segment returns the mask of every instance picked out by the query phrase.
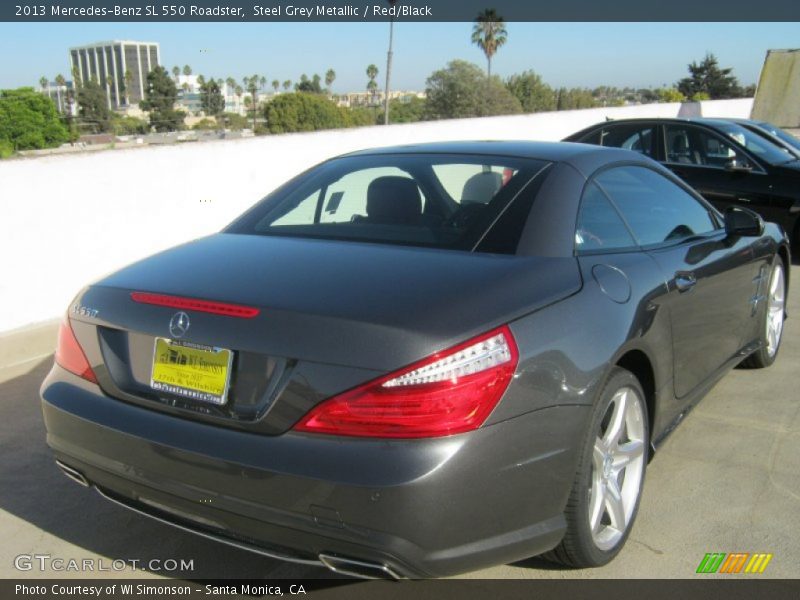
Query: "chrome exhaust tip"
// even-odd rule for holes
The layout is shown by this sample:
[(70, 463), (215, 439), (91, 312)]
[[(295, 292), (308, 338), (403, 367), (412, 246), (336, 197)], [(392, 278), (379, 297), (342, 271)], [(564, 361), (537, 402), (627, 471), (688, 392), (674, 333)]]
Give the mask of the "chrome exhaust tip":
[(90, 487), (89, 483), (85, 476), (77, 470), (63, 463), (59, 460), (55, 460), (56, 464), (60, 469), (62, 473), (72, 480), (85, 487)]
[(402, 579), (402, 576), (385, 564), (373, 563), (320, 553), (317, 557), (323, 565), (333, 572), (366, 579), (373, 579), (396, 580)]

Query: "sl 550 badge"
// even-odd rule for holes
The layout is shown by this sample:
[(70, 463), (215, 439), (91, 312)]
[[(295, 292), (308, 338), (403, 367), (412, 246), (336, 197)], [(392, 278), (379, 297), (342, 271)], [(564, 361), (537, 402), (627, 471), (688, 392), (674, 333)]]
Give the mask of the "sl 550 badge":
[(75, 304), (72, 308), (72, 313), (78, 315), (86, 317), (95, 318), (99, 313), (100, 310)]

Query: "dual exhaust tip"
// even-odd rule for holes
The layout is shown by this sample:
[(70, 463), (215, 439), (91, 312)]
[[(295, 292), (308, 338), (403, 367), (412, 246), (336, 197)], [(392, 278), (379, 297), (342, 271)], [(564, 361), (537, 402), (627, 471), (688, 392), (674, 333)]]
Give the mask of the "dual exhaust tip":
[[(333, 572), (365, 579), (381, 579), (396, 580), (403, 578), (398, 574), (390, 567), (384, 564), (361, 561), (344, 557), (322, 553), (318, 555), (319, 562)], [(82, 486), (88, 488), (92, 485), (81, 472), (65, 464), (59, 460), (55, 460), (56, 464), (65, 476)], [(224, 543), (226, 539), (214, 537)]]

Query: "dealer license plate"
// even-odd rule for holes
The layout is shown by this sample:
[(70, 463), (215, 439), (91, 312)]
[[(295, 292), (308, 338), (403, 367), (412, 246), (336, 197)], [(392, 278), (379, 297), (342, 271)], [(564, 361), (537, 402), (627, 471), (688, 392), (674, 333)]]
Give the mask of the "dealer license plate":
[(161, 338), (156, 338), (151, 379), (151, 387), (158, 391), (167, 392), (198, 401), (221, 405), (226, 403), (229, 384), (233, 352), (227, 349), (200, 345)]

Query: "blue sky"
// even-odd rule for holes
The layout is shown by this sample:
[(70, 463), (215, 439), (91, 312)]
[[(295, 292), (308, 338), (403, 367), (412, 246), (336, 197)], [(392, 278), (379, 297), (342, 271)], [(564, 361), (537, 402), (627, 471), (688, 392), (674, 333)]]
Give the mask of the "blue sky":
[[(330, 67), (338, 73), (333, 89), (338, 92), (364, 89), (367, 79), (364, 72), (368, 63), (375, 63), (380, 69), (379, 81), (383, 84), (389, 24), (377, 23), (0, 23), (0, 56), (15, 58), (0, 64), (0, 88), (36, 85), (41, 75), (69, 74), (67, 47), (115, 38), (160, 42), (162, 62), (167, 66), (190, 64), (195, 73), (224, 78), (232, 76), (239, 80), (246, 74), (265, 75), (268, 80), (298, 80), (301, 73), (322, 75)], [(723, 66), (731, 67), (744, 85), (756, 82), (767, 48), (800, 48), (800, 23), (508, 23), (509, 40), (493, 60), (493, 72), (505, 76), (528, 69), (537, 70), (550, 85), (594, 87), (600, 85), (659, 86), (672, 83), (686, 74), (686, 64), (713, 51)], [(484, 67), (486, 62), (480, 50), (469, 42), (471, 23), (401, 23), (395, 25), (393, 89), (424, 89), (426, 76), (453, 58), (471, 60)]]

